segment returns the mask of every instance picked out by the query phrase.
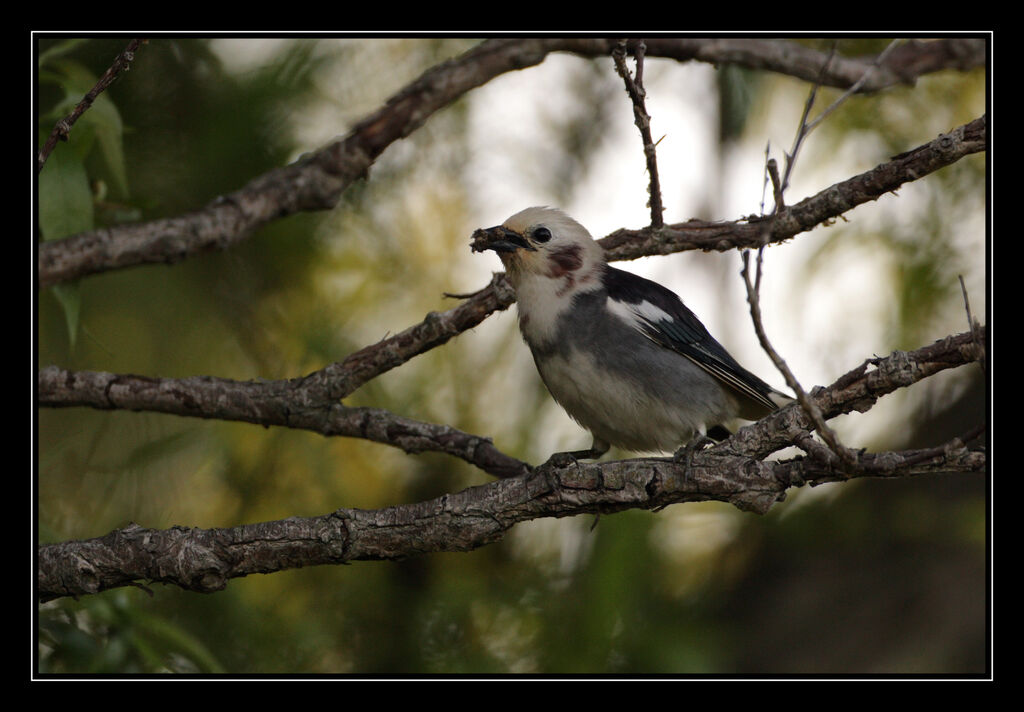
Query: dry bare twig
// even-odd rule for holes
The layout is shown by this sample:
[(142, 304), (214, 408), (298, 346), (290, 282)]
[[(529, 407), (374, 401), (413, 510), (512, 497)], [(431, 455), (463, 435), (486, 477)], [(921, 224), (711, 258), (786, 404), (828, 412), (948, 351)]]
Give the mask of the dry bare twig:
[(108, 68), (93, 87), (74, 108), (70, 114), (57, 122), (38, 154), (37, 161), (37, 173), (41, 171), (48, 157), (55, 147), (58, 141), (67, 141), (72, 127), (85, 111), (91, 107), (97, 96), (111, 85), (123, 71), (127, 71), (134, 60), (134, 54), (138, 47), (147, 41), (143, 39), (133, 39)]
[(663, 208), (656, 154), (656, 145), (652, 138), (650, 126), (650, 116), (647, 112), (645, 102), (646, 93), (643, 83), (643, 63), (646, 47), (642, 40), (632, 45), (636, 64), (636, 72), (635, 77), (631, 75), (625, 61), (626, 41), (622, 40), (612, 53), (616, 69), (624, 81), (626, 90), (633, 105), (634, 121), (641, 135), (649, 179), (648, 190), (652, 229), (657, 230), (663, 226)]
[[(824, 416), (803, 388), (784, 360), (771, 344), (763, 325), (760, 308), (759, 296), (762, 277), (763, 247), (758, 249), (756, 263), (756, 277), (751, 281), (749, 266), (749, 250), (742, 253), (743, 268), (742, 275), (745, 283), (752, 321), (760, 344), (784, 378), (788, 387), (795, 393), (796, 399), (832, 452), (836, 454), (845, 466), (857, 472), (858, 459), (855, 453), (842, 445), (834, 431), (826, 424)], [(818, 451), (807, 448), (809, 436), (796, 440), (796, 444), (810, 454)]]
[(827, 75), (829, 66), (834, 60), (836, 47), (834, 43), (817, 79), (810, 89), (791, 149), (786, 155), (786, 164), (781, 181), (781, 193), (787, 188), (801, 147), (808, 136), (818, 125), (851, 96), (857, 92), (882, 65), (886, 59), (900, 43), (898, 39), (893, 41), (865, 68), (861, 77), (817, 116), (812, 120), (807, 120), (824, 77)]

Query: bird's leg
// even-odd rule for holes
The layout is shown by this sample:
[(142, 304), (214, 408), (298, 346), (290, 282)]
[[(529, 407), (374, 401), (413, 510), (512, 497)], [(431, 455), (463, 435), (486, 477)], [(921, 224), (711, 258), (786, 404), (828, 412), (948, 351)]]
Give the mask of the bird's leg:
[[(549, 457), (542, 467), (547, 467), (562, 468), (574, 464), (581, 459), (597, 459), (604, 455), (611, 446), (595, 437), (590, 449), (555, 453)], [(591, 527), (591, 532), (596, 527), (600, 517), (600, 512), (596, 516)]]
[(691, 468), (693, 455), (704, 448), (714, 444), (719, 440), (724, 439), (723, 437), (717, 437), (721, 434), (728, 438), (728, 430), (720, 426), (714, 426), (711, 430), (710, 436), (704, 432), (699, 432), (689, 442), (674, 453), (673, 457), (673, 461), (677, 463), (685, 463), (684, 478), (687, 482), (691, 480)]
[(706, 436), (714, 441), (721, 441), (726, 439), (732, 435), (732, 432), (722, 425), (716, 425), (707, 429)]
[(562, 468), (575, 463), (579, 460), (586, 459), (597, 459), (604, 455), (610, 448), (609, 444), (595, 437), (591, 449), (553, 453), (542, 466), (549, 466), (557, 468)]

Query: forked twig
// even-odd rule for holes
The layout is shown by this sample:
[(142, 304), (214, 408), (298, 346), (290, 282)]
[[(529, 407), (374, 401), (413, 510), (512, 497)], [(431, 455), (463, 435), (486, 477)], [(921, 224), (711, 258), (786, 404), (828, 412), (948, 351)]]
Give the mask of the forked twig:
[(836, 46), (834, 42), (829, 54), (820, 71), (818, 80), (813, 84), (807, 98), (792, 148), (786, 156), (786, 165), (782, 181), (782, 190), (788, 187), (790, 178), (800, 149), (807, 136), (829, 115), (840, 105), (862, 87), (901, 40), (897, 39), (889, 43), (885, 49), (881, 52), (865, 70), (859, 79), (817, 116), (809, 122), (808, 117), (815, 101), (817, 92), (823, 81), (836, 53)]

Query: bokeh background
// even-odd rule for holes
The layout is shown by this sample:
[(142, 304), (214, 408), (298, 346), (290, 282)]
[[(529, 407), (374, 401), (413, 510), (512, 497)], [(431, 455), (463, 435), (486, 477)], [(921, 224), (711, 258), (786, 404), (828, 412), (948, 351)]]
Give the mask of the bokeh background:
[[(38, 607), (37, 670), (56, 673), (505, 674), (955, 675), (984, 672), (987, 664), (987, 478), (956, 473), (898, 481), (868, 480), (797, 490), (763, 517), (711, 502), (605, 516), (536, 521), (518, 526), (502, 542), (468, 553), (305, 569), (232, 581), (224, 592), (204, 596), (157, 585), (150, 594), (133, 588)], [(493, 255), (471, 255), (468, 235), (531, 204), (562, 206), (599, 236), (648, 223), (645, 163), (630, 104), (610, 58), (591, 60), (559, 53), (539, 66), (501, 76), (431, 117), (424, 127), (389, 148), (331, 212), (293, 216), (267, 226), (236, 247), (181, 262), (113, 272), (37, 293), (36, 364), (170, 377), (287, 378), (306, 374), (455, 303), (442, 295), (480, 289), (501, 266)], [(332, 140), (430, 67), (477, 44), (477, 38), (153, 39), (57, 148), (38, 179), (40, 239), (54, 239), (96, 226), (186, 213)], [(144, 413), (41, 409), (36, 420), (37, 516), (39, 543), (94, 537), (124, 525), (217, 527), (417, 501), (488, 481), (486, 474), (439, 454), (408, 455), (383, 445), (282, 429)], [(967, 327), (958, 276), (964, 277), (975, 316), (986, 314), (986, 156), (979, 153), (766, 252), (763, 307), (768, 335), (805, 386), (829, 383), (870, 356), (919, 347)], [(645, 80), (668, 221), (735, 218), (761, 212), (765, 148), (779, 159), (790, 149), (809, 86), (772, 73), (647, 58)], [(550, 399), (516, 330), (514, 308), (366, 385), (346, 400), (489, 436), (506, 452), (534, 463), (590, 440)], [(850, 99), (812, 134), (801, 152), (787, 200), (793, 203), (985, 113), (987, 78), (980, 69), (923, 76), (915, 85)], [(833, 421), (846, 444), (875, 450), (936, 445), (987, 419), (986, 373), (975, 364), (887, 397), (868, 413)], [(684, 253), (618, 265), (671, 285), (740, 361), (778, 387), (784, 383), (756, 344), (735, 254)], [(127, 44), (128, 38), (40, 39), (37, 57), (40, 142)], [(841, 54), (878, 53), (889, 39), (839, 40)], [(817, 106), (824, 107), (840, 93), (822, 89)], [(826, 50), (833, 40), (800, 40)]]

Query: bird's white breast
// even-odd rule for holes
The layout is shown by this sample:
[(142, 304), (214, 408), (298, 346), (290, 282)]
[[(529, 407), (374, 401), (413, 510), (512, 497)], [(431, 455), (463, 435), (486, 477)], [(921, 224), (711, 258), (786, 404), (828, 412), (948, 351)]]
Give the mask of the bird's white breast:
[(634, 451), (672, 451), (689, 440), (695, 432), (703, 432), (711, 414), (705, 404), (697, 402), (690, 408), (681, 408), (628, 380), (618, 373), (602, 367), (589, 354), (574, 349), (565, 354), (556, 354), (537, 361), (540, 373), (551, 394), (573, 419), (602, 441)]

